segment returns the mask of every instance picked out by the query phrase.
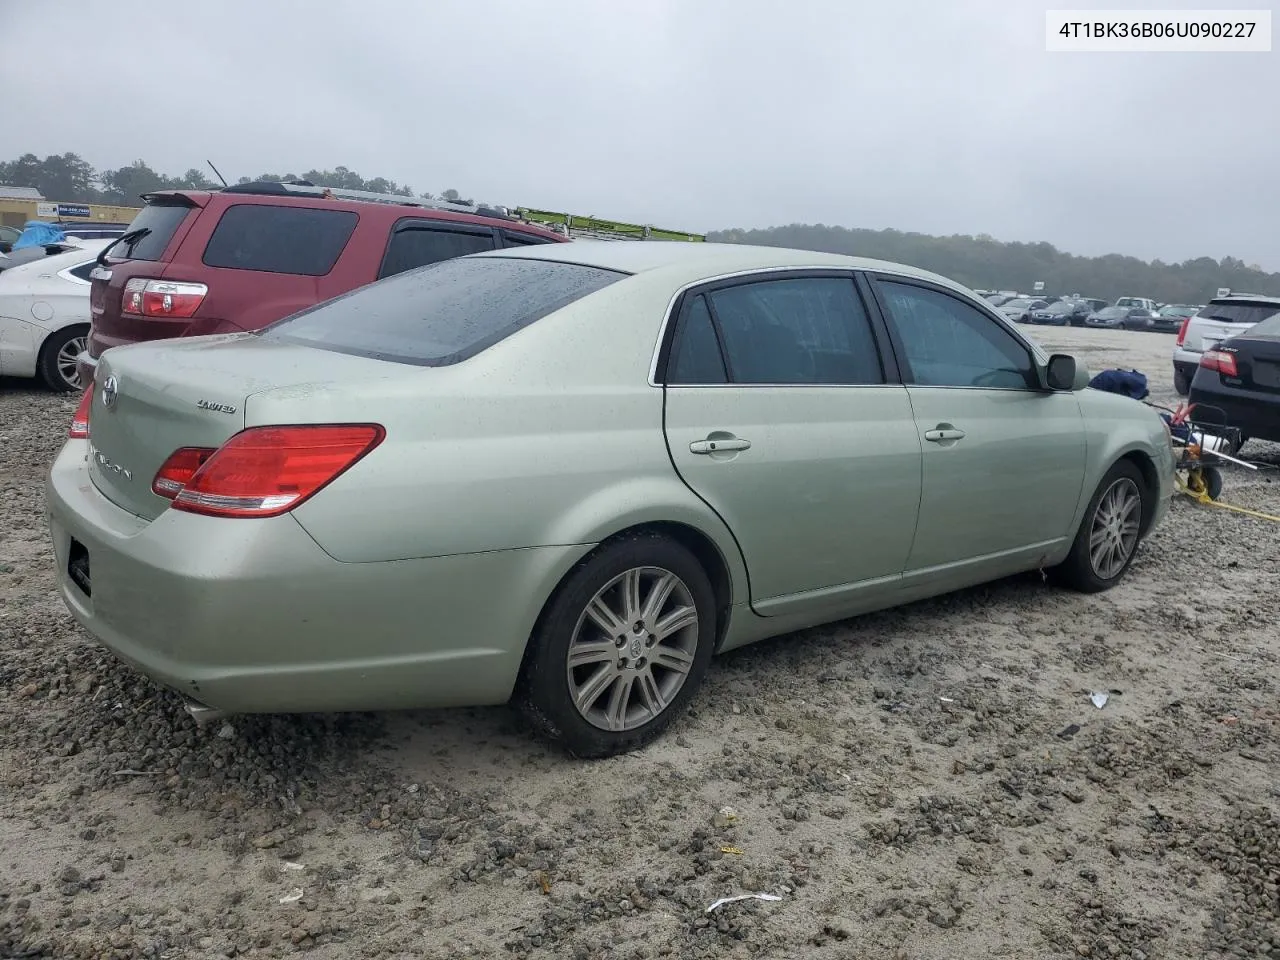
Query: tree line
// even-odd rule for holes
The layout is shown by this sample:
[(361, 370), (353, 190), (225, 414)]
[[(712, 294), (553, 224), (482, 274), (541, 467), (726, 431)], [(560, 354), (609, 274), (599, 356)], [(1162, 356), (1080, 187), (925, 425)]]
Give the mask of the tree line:
[[(1088, 258), (1063, 252), (1048, 243), (1000, 242), (987, 235), (935, 236), (889, 229), (876, 230), (816, 225), (795, 224), (764, 229), (732, 229), (709, 233), (709, 241), (783, 246), (889, 260), (930, 270), (976, 288), (1031, 290), (1035, 282), (1043, 281), (1047, 292), (1113, 299), (1123, 295), (1145, 296), (1169, 303), (1204, 303), (1222, 287), (1245, 292), (1280, 296), (1280, 273), (1268, 273), (1260, 267), (1230, 256), (1217, 260), (1206, 256), (1178, 263), (1150, 262), (1119, 254)], [(180, 176), (160, 174), (141, 159), (118, 169), (97, 170), (77, 154), (50, 155), (42, 159), (30, 153), (0, 164), (0, 184), (35, 187), (50, 201), (136, 205), (141, 194), (164, 189), (210, 189), (219, 186), (201, 170), (193, 167)], [(343, 165), (333, 169), (242, 177), (236, 181), (304, 179), (325, 186), (434, 199), (463, 200), (456, 188), (416, 194), (412, 186), (381, 177), (366, 179)]]
[(976, 289), (1009, 289), (1030, 293), (1038, 280), (1044, 282), (1046, 293), (1113, 299), (1126, 295), (1152, 298), (1164, 303), (1201, 304), (1214, 296), (1220, 287), (1253, 294), (1280, 296), (1280, 273), (1269, 273), (1259, 266), (1230, 256), (1217, 260), (1206, 256), (1177, 263), (1144, 260), (1119, 254), (1086, 258), (1061, 251), (1048, 243), (1000, 242), (987, 235), (934, 236), (891, 229), (875, 230), (816, 225), (794, 224), (764, 229), (733, 229), (708, 233), (708, 241), (756, 244), (796, 248), (893, 261), (932, 271)]
[[(7, 162), (0, 161), (0, 185), (35, 187), (50, 201), (137, 206), (141, 195), (159, 190), (174, 189), (208, 190), (220, 187), (222, 183), (211, 179), (200, 169), (193, 167), (180, 176), (171, 176), (155, 171), (142, 159), (116, 169), (97, 170), (76, 153), (50, 155), (42, 159), (29, 153)], [(264, 173), (256, 177), (240, 177), (236, 182), (242, 184), (260, 180), (307, 180), (320, 185), (344, 189), (467, 202), (456, 189), (445, 189), (438, 194), (415, 192), (412, 186), (380, 177), (367, 180), (345, 166), (339, 166), (332, 170), (308, 170), (300, 175), (293, 173)]]

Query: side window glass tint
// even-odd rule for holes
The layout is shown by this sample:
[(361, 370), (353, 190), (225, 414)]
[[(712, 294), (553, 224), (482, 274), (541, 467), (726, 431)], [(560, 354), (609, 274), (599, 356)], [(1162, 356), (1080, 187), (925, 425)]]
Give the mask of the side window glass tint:
[(208, 266), (307, 276), (323, 276), (332, 269), (355, 229), (358, 219), (355, 212), (257, 204), (235, 204), (224, 212), (206, 246), (202, 260)]
[(380, 276), (386, 277), (425, 265), (493, 249), (494, 241), (492, 234), (409, 227), (397, 230), (392, 236)]
[(95, 261), (91, 261), (71, 269), (69, 273), (77, 278), (86, 282), (91, 282), (90, 278), (90, 274), (97, 265)]
[(1002, 388), (1030, 388), (1034, 386), (1034, 368), (1029, 350), (995, 320), (957, 298), (932, 289), (902, 283), (879, 281), (878, 287), (904, 346), (912, 381), (916, 385)]
[(730, 377), (734, 383), (856, 385), (884, 383), (884, 376), (870, 323), (851, 278), (817, 277), (771, 280), (723, 288), (708, 294), (726, 351)]
[(503, 235), (505, 245), (509, 247), (514, 246), (535, 245), (548, 243), (553, 241), (546, 238), (530, 234), (527, 234), (514, 231), (504, 230)]
[(720, 349), (704, 297), (696, 296), (684, 312), (678, 328), (673, 349), (668, 382), (672, 384), (723, 384), (728, 382)]

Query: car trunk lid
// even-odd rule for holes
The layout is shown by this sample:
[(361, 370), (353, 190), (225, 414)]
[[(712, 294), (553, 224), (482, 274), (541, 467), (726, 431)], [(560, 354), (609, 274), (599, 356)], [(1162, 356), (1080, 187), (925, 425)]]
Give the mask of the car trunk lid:
[(90, 413), (90, 476), (97, 489), (115, 504), (142, 518), (155, 519), (171, 502), (151, 490), (158, 470), (175, 451), (185, 447), (216, 449), (245, 427), (246, 402), (256, 393), (313, 384), (384, 377), (392, 364), (243, 335), (154, 342), (115, 349), (103, 357), (95, 376), (95, 390)]
[(1260, 391), (1280, 394), (1280, 338), (1241, 336), (1223, 345), (1224, 349), (1229, 349), (1234, 353), (1242, 385)]

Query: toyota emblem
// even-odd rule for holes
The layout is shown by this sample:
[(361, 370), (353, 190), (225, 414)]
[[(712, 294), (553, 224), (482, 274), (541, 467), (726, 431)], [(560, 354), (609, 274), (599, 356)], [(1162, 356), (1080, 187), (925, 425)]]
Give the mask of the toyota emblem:
[(118, 380), (115, 375), (111, 375), (106, 379), (102, 389), (102, 403), (105, 408), (112, 408), (116, 401), (118, 393)]

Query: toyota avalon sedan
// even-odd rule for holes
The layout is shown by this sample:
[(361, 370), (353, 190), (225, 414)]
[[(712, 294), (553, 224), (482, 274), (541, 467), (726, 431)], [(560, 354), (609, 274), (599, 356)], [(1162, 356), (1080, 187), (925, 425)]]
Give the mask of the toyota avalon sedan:
[(504, 250), (443, 262), (377, 282), (251, 333), (151, 342), (107, 350), (46, 483), (60, 592), (76, 619), (125, 661), (185, 697), (193, 714), (370, 710), (517, 702), (531, 726), (578, 756), (605, 756), (641, 746), (685, 710), (717, 651), (1026, 571), (1044, 569), (1078, 590), (1101, 591), (1121, 580), (1143, 538), (1164, 515), (1173, 486), (1172, 450), (1163, 422), (1145, 405), (1086, 387), (1090, 375), (1068, 355), (1049, 356), (973, 293), (939, 276), (888, 263), (762, 246), (599, 241)]

